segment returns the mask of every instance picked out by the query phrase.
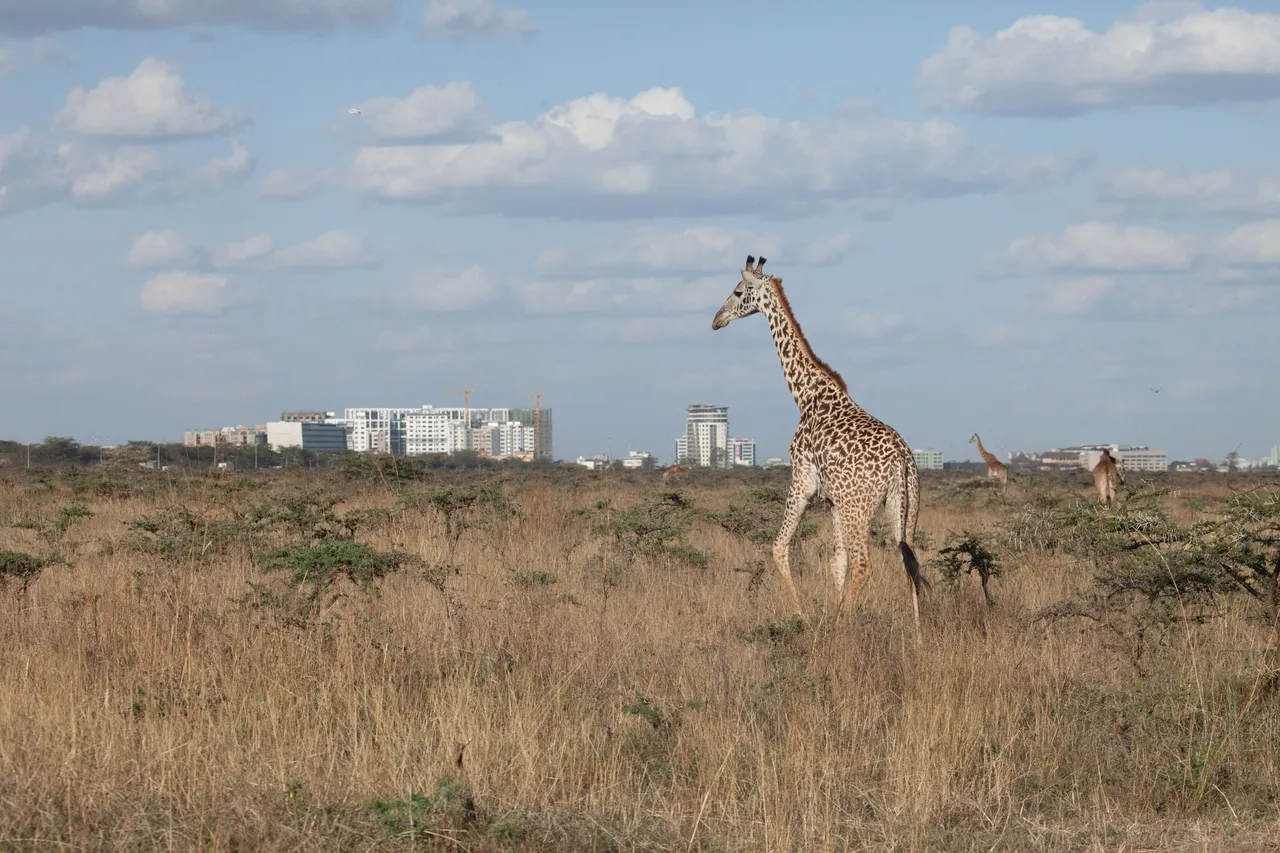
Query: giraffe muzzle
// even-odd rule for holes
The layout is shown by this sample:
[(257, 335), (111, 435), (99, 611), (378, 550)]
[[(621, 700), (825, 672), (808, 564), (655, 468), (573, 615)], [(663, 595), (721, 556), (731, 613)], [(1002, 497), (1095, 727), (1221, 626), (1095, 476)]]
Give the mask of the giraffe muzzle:
[(712, 323), (712, 329), (717, 330), (722, 328), (728, 324), (729, 320), (725, 318), (725, 312), (723, 308), (714, 316)]

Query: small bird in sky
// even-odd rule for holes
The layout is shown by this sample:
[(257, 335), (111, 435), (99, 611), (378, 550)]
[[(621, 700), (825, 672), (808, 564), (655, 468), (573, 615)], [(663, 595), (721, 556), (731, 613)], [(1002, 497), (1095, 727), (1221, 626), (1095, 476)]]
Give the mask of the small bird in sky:
[(348, 115), (358, 115), (363, 113), (359, 108), (351, 107), (348, 111)]
[(1162, 385), (1160, 388), (1153, 388), (1149, 389), (1153, 391), (1153, 392), (1158, 394), (1162, 389)]

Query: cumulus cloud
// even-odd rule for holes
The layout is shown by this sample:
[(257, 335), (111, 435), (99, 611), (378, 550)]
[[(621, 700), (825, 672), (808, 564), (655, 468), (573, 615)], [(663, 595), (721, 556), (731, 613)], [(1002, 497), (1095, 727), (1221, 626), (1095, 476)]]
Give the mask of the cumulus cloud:
[(398, 0), (4, 0), (0, 5), (0, 32), (25, 35), (87, 27), (114, 29), (149, 29), (192, 26), (225, 26), (268, 31), (326, 33), (340, 29), (381, 30), (393, 23), (397, 13)]
[(130, 265), (151, 268), (183, 268), (191, 271), (210, 272), (250, 267), (300, 271), (311, 271), (374, 266), (378, 261), (377, 256), (368, 249), (361, 238), (339, 229), (333, 229), (306, 241), (277, 249), (274, 241), (269, 234), (257, 234), (239, 241), (216, 244), (198, 244), (173, 229), (147, 232), (135, 238), (126, 258)]
[(169, 163), (154, 149), (130, 145), (113, 147), (81, 142), (67, 142), (51, 151), (27, 129), (0, 138), (0, 215), (8, 215), (58, 202), (66, 202), (81, 207), (160, 203), (216, 192), (235, 182), (252, 162), (246, 149), (234, 142), (231, 158), (216, 158), (202, 169), (192, 173), (182, 172)]
[(157, 141), (226, 134), (243, 126), (243, 119), (230, 111), (215, 107), (207, 97), (188, 92), (180, 74), (166, 62), (148, 56), (128, 77), (106, 77), (90, 92), (76, 86), (69, 94), (65, 105), (53, 118), (54, 127), (60, 130), (95, 136)]
[(339, 229), (333, 229), (307, 241), (279, 249), (272, 253), (270, 259), (272, 267), (301, 271), (351, 268), (374, 266), (377, 262), (376, 257), (369, 251), (360, 237)]
[(477, 266), (472, 266), (457, 274), (447, 275), (436, 272), (424, 272), (413, 277), (399, 296), (399, 300), (409, 308), (432, 311), (460, 311), (472, 308), (489, 301), (497, 295), (498, 287), (494, 279)]
[(1280, 179), (1228, 169), (1179, 174), (1156, 168), (1130, 167), (1116, 171), (1104, 179), (1100, 195), (1104, 201), (1119, 203), (1135, 210), (1166, 216), (1189, 215), (1250, 215), (1273, 216), (1280, 215)]
[(130, 265), (148, 268), (183, 266), (191, 262), (197, 257), (199, 249), (177, 231), (167, 229), (143, 233), (135, 238), (127, 255), (127, 261)]
[(678, 230), (646, 227), (607, 236), (575, 249), (553, 247), (540, 252), (537, 267), (545, 273), (564, 278), (656, 273), (675, 274), (714, 272), (730, 277), (740, 268), (748, 254), (776, 258), (784, 265), (821, 266), (837, 263), (853, 250), (853, 241), (849, 234), (839, 233), (801, 244), (744, 230), (713, 226), (696, 226)]
[(1015, 238), (995, 266), (1011, 272), (1173, 272), (1190, 270), (1196, 260), (1196, 249), (1189, 238), (1142, 226), (1125, 226), (1103, 222), (1087, 222), (1067, 227), (1059, 236), (1035, 235)]
[(754, 113), (698, 114), (678, 87), (650, 89), (628, 99), (596, 93), (558, 106), (531, 121), (513, 121), (491, 127), (486, 137), (467, 142), (366, 146), (356, 150), (348, 175), (351, 187), (381, 201), (432, 203), (458, 211), (570, 217), (741, 214), (780, 216), (809, 214), (858, 205), (879, 212), (899, 201), (1044, 186), (1090, 163), (1083, 155), (1021, 158), (977, 154), (961, 128), (938, 120), (916, 123), (883, 119), (851, 119), (841, 116), (785, 121)]
[(231, 304), (226, 276), (180, 272), (163, 272), (143, 283), (139, 290), (139, 302), (144, 311), (173, 316), (206, 316), (220, 314)]
[(1251, 267), (1280, 265), (1280, 218), (1272, 218), (1241, 225), (1216, 241), (1215, 248), (1220, 260), (1229, 265)]
[(1249, 12), (1229, 6), (1208, 11), (1196, 4), (1144, 4), (1135, 15), (1115, 23), (1103, 33), (1092, 32), (1081, 20), (1053, 15), (1035, 15), (1017, 19), (1011, 26), (988, 37), (967, 26), (953, 27), (943, 48), (923, 61), (917, 81), (922, 103), (928, 107), (976, 113), (1015, 115), (1065, 115), (1145, 104), (1196, 104), (1269, 100), (1280, 96), (1280, 15)]
[[(451, 137), (473, 137), (488, 124), (486, 114), (471, 82), (451, 82), (443, 85), (423, 85), (402, 98), (383, 96), (364, 101), (354, 105), (363, 112), (358, 117), (364, 130), (376, 140), (387, 142), (410, 142)], [(351, 125), (344, 123), (343, 129)]]
[(1115, 287), (1115, 279), (1108, 276), (1086, 276), (1069, 280), (1053, 286), (1045, 293), (1042, 302), (1042, 308), (1046, 313), (1065, 315), (1080, 315), (1092, 312)]
[(481, 37), (520, 41), (527, 41), (536, 36), (537, 32), (527, 12), (515, 9), (499, 9), (494, 6), (491, 0), (428, 0), (423, 14), (422, 25), (424, 35), (431, 39), (461, 39)]
[(309, 167), (304, 166), (291, 169), (275, 170), (267, 174), (259, 186), (259, 194), (265, 197), (286, 200), (296, 200), (319, 190), (323, 183), (323, 178)]
[(731, 276), (727, 281), (724, 275), (702, 277), (690, 280), (678, 277), (649, 275), (645, 276), (606, 276), (594, 278), (553, 278), (537, 279), (520, 283), (515, 288), (517, 298), (528, 312), (536, 314), (609, 313), (621, 311), (652, 312), (658, 305), (665, 312), (711, 311), (719, 307), (736, 282)]
[(241, 241), (217, 245), (207, 250), (208, 261), (215, 269), (224, 269), (240, 267), (269, 256), (274, 251), (274, 242), (269, 235), (259, 234)]

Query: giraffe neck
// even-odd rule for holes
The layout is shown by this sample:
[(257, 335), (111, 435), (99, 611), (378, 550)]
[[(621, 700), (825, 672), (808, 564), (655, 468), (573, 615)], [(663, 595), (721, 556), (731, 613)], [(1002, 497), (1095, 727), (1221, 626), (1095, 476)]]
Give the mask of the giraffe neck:
[(772, 297), (763, 300), (762, 310), (769, 324), (785, 379), (796, 403), (801, 410), (821, 396), (834, 392), (848, 398), (847, 388), (839, 375), (815, 355), (791, 310), (780, 282), (773, 278), (769, 292)]
[(989, 460), (990, 455), (985, 449), (982, 443), (980, 438), (975, 433), (975, 437), (980, 456), (986, 460)]

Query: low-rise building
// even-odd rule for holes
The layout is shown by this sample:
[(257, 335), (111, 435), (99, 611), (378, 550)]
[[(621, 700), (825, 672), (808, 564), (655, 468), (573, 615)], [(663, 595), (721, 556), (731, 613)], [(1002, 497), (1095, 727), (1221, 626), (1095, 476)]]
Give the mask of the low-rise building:
[(290, 422), (278, 421), (266, 423), (266, 440), (271, 449), (277, 451), (283, 448), (300, 448), (307, 451), (347, 451), (347, 431), (342, 425), (336, 424), (299, 421)]
[(249, 446), (266, 443), (265, 425), (258, 425), (251, 428), (243, 425), (233, 427), (229, 426), (214, 430), (188, 430), (184, 432), (184, 446), (192, 447), (209, 446)]
[(726, 462), (728, 466), (755, 466), (756, 452), (756, 444), (754, 439), (739, 437), (730, 437), (727, 442), (726, 451)]
[(655, 468), (657, 461), (654, 455), (645, 451), (630, 451), (627, 457), (622, 458), (620, 461), (623, 467), (629, 469), (636, 469), (651, 470)]

